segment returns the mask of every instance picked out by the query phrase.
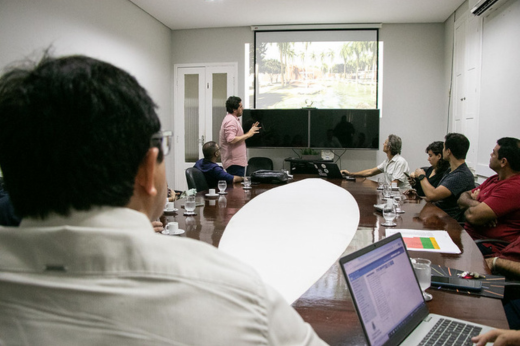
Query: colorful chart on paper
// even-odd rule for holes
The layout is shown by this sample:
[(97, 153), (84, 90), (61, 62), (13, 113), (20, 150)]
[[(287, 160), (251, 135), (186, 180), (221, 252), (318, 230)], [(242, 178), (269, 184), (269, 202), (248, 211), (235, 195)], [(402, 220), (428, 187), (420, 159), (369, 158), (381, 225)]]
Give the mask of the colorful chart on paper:
[(452, 240), (447, 231), (441, 230), (424, 230), (402, 229), (391, 229), (387, 228), (385, 232), (387, 237), (395, 233), (401, 233), (402, 236), (408, 251), (419, 251), (432, 252), (447, 253), (460, 254), (461, 252), (457, 245)]
[(440, 250), (440, 246), (439, 245), (434, 237), (405, 237), (403, 239), (408, 249), (432, 249)]

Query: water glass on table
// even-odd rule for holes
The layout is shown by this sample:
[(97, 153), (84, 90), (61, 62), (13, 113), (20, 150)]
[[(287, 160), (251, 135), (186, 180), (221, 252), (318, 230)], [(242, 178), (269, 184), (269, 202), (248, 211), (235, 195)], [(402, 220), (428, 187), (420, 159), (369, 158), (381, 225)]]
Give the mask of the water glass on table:
[(423, 296), (426, 302), (432, 300), (432, 295), (424, 291), (431, 286), (431, 261), (427, 259), (421, 258), (412, 258), (411, 261), (420, 286), (423, 293)]
[(392, 197), (391, 192), (391, 186), (388, 184), (383, 184), (383, 197), (384, 199), (388, 199)]
[(250, 189), (251, 187), (251, 180), (250, 176), (244, 176), (244, 189)]
[(396, 226), (396, 224), (394, 221), (397, 216), (396, 210), (396, 206), (394, 204), (392, 200), (391, 203), (387, 203), (383, 208), (383, 209), (382, 213), (385, 220), (385, 222), (381, 224), (382, 226), (391, 227)]
[(185, 204), (185, 215), (195, 215), (195, 213), (194, 211), (196, 207), (196, 200), (194, 195), (190, 195), (192, 196), (187, 196)]
[(396, 207), (396, 212), (397, 214), (401, 214), (405, 213), (405, 211), (401, 209), (404, 202), (405, 197), (401, 192), (399, 189), (394, 195), (394, 203)]
[(219, 180), (218, 182), (219, 194), (223, 194), (227, 193), (225, 191), (227, 187), (227, 182), (224, 180)]

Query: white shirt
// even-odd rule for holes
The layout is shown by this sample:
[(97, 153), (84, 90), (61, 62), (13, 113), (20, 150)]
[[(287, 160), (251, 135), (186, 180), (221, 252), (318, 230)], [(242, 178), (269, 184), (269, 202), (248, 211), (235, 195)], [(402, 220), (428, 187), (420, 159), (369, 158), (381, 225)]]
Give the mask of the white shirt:
[(385, 159), (377, 168), (384, 173), (385, 184), (390, 184), (394, 180), (399, 180), (398, 187), (401, 189), (410, 189), (411, 187), (406, 176), (403, 172), (409, 172), (409, 167), (407, 162), (400, 154), (396, 154), (391, 160)]
[(254, 270), (208, 244), (191, 239), (154, 234), (151, 224), (143, 214), (129, 209), (106, 207), (87, 212), (75, 212), (68, 218), (54, 216), (44, 220), (23, 220), (19, 228), (0, 228), (0, 345), (260, 345), (324, 345), (312, 329), (280, 295), (262, 282)]

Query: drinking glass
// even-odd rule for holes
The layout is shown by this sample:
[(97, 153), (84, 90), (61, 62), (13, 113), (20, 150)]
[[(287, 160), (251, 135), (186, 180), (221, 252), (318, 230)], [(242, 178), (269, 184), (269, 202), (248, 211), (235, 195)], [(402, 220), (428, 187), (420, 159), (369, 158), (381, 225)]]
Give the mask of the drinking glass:
[(386, 199), (391, 198), (391, 186), (388, 184), (383, 184), (383, 198)]
[(384, 179), (382, 178), (378, 178), (378, 188), (376, 189), (381, 190), (383, 190), (384, 183)]
[(227, 200), (225, 196), (220, 196), (218, 200), (218, 206), (221, 208), (226, 208), (227, 206)]
[(250, 189), (251, 187), (251, 180), (250, 176), (244, 176), (244, 189)]
[(395, 205), (394, 206), (393, 203), (389, 206), (388, 204), (383, 207), (383, 209), (382, 213), (385, 220), (385, 222), (380, 224), (383, 226), (389, 227), (396, 226), (396, 223), (393, 222), (397, 215)]
[(187, 196), (185, 204), (185, 208), (186, 212), (185, 215), (195, 215), (194, 211), (196, 207), (196, 200), (194, 195), (190, 195), (192, 196)]
[(412, 258), (411, 261), (420, 286), (423, 293), (423, 296), (426, 302), (432, 300), (432, 295), (424, 291), (431, 286), (431, 261), (427, 259), (421, 258)]
[(227, 182), (224, 180), (219, 180), (218, 182), (219, 194), (225, 194), (225, 191), (227, 187)]
[(394, 203), (396, 207), (396, 212), (397, 214), (401, 214), (405, 213), (405, 211), (401, 209), (404, 202), (404, 195), (399, 191), (395, 193), (394, 199)]

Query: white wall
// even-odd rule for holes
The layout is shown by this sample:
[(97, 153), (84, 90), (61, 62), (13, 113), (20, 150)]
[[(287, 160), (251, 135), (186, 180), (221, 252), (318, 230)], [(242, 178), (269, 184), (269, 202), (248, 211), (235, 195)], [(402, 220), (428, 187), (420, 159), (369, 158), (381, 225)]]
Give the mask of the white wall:
[[(446, 83), (444, 47), (444, 24), (384, 24), (379, 38), (384, 44), (383, 89), (382, 110), (383, 116), (380, 129), (382, 143), (386, 135), (392, 133), (399, 135), (402, 139), (403, 143), (402, 155), (407, 159), (411, 169), (428, 165), (425, 149), (433, 141), (443, 140), (446, 132), (448, 113), (448, 98), (445, 92)], [(383, 153), (379, 153), (379, 162), (384, 158)]]
[(489, 168), (489, 156), (498, 139), (504, 137), (511, 137), (520, 138), (520, 119), (519, 115), (520, 103), (519, 91), (520, 87), (520, 70), (517, 65), (520, 60), (520, 46), (518, 42), (520, 34), (520, 1), (508, 1), (496, 10), (484, 15), (482, 35), (482, 55), (480, 108), (477, 162), (477, 173), (482, 176), (488, 177), (496, 173)]
[(55, 55), (83, 54), (109, 62), (130, 72), (148, 91), (159, 107), (158, 112), (164, 128), (171, 127), (173, 123), (170, 118), (171, 100), (171, 30), (147, 14), (130, 2), (125, 0), (0, 0), (0, 68), (26, 57), (39, 58), (43, 50), (51, 46)]
[[(383, 78), (383, 117), (381, 123), (381, 148), (387, 134), (395, 133), (403, 138), (403, 154), (412, 168), (428, 165), (424, 151), (427, 145), (436, 140), (442, 140), (446, 132), (448, 105), (446, 78), (444, 24), (384, 24), (380, 32), (380, 39), (383, 43), (384, 55)], [(249, 27), (234, 28), (189, 30), (172, 31), (172, 64), (179, 64), (211, 62), (238, 62), (239, 97), (244, 98), (244, 46), (247, 42), (253, 47), (254, 34)], [(384, 153), (380, 152), (357, 150), (348, 150), (342, 157), (340, 164), (343, 169), (356, 170), (374, 167), (384, 159)], [(297, 156), (291, 149), (249, 149), (249, 156), (268, 156), (272, 158), (276, 169), (282, 168), (284, 158)]]

